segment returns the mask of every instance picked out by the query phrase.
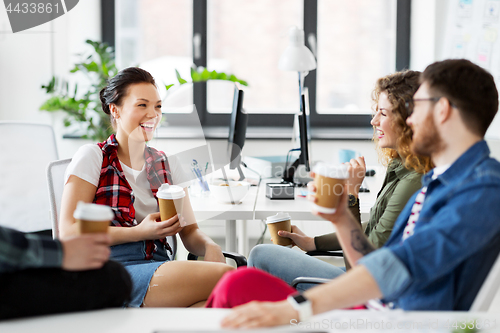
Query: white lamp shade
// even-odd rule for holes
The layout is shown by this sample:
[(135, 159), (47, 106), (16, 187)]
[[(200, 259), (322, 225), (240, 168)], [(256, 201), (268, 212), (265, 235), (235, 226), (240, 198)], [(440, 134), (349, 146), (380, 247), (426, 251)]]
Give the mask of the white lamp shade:
[(307, 48), (304, 44), (304, 31), (295, 27), (291, 27), (289, 34), (289, 44), (282, 55), (279, 61), (278, 65), (279, 69), (289, 71), (308, 71), (312, 70), (316, 68), (316, 61), (314, 56), (310, 49)]

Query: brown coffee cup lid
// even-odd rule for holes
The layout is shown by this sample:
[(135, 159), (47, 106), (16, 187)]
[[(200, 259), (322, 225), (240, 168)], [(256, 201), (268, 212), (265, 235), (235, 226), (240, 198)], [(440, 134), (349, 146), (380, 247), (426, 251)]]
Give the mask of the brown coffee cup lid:
[(347, 169), (347, 165), (342, 164), (342, 165), (329, 164), (324, 162), (317, 162), (313, 168), (313, 172), (320, 175), (324, 176), (324, 177), (340, 179), (347, 179), (349, 176)]
[(291, 218), (289, 214), (288, 213), (280, 212), (275, 215), (270, 216), (266, 218), (266, 222), (267, 224), (280, 222), (283, 221), (290, 220)]
[(179, 186), (175, 185), (171, 185), (164, 183), (166, 184), (162, 184), (158, 190), (157, 195), (158, 198), (163, 199), (171, 200), (178, 199), (185, 197), (185, 192), (183, 188)]
[(114, 218), (114, 214), (112, 210), (109, 206), (97, 204), (90, 203), (86, 203), (82, 201), (79, 201), (73, 215), (74, 219), (93, 221), (102, 221), (111, 220)]

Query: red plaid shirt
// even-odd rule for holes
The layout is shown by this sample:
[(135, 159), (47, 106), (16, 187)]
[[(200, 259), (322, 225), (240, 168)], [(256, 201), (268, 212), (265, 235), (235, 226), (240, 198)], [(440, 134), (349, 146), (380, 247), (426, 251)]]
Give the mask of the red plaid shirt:
[[(114, 211), (115, 217), (111, 224), (118, 227), (131, 227), (139, 224), (135, 218), (135, 209), (133, 205), (135, 198), (132, 189), (125, 176), (117, 155), (118, 143), (113, 133), (105, 142), (98, 143), (103, 153), (103, 161), (96, 193), (93, 202), (99, 204), (110, 206)], [(144, 154), (146, 166), (147, 179), (154, 196), (158, 201), (156, 194), (160, 186), (164, 183), (172, 184), (171, 174), (167, 158), (165, 154), (150, 147), (146, 147)], [(146, 253), (145, 260), (151, 260), (156, 248), (153, 240), (146, 240)], [(168, 251), (172, 254), (172, 250), (166, 239), (161, 239), (160, 242), (165, 245)]]

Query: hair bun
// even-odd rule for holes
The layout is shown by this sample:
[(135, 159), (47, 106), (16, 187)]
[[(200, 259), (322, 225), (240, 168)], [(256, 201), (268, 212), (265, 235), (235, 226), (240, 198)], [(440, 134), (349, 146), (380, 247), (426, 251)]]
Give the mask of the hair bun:
[(110, 115), (111, 113), (109, 107), (109, 106), (106, 102), (105, 94), (106, 90), (106, 86), (105, 88), (101, 89), (99, 95), (102, 106), (103, 111), (107, 114)]

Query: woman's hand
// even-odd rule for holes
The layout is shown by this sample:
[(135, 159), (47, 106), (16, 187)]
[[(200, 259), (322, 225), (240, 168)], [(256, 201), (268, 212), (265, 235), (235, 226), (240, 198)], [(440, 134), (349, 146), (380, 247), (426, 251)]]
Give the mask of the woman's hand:
[(291, 306), (289, 302), (285, 300), (286, 301), (274, 302), (260, 302), (254, 301), (234, 308), (232, 312), (226, 317), (221, 320), (221, 327), (226, 328), (249, 328), (266, 327), (282, 325), (289, 325), (293, 323), (298, 323), (298, 312)]
[(207, 244), (205, 252), (204, 261), (217, 262), (226, 263), (226, 261), (221, 249), (220, 246), (214, 243), (215, 244)]
[(162, 239), (168, 236), (172, 236), (177, 234), (184, 228), (180, 226), (179, 216), (177, 215), (167, 220), (163, 221), (158, 221), (160, 218), (160, 212), (147, 215), (141, 223), (134, 227), (138, 231), (140, 236), (140, 240), (151, 240)]
[(316, 246), (313, 237), (309, 237), (296, 226), (292, 224), (291, 229), (291, 233), (283, 230), (278, 231), (278, 236), (289, 238), (293, 241), (293, 245), (297, 246), (304, 251), (309, 252), (307, 251), (312, 251), (316, 250)]
[(357, 197), (359, 192), (359, 190), (365, 177), (366, 171), (366, 166), (364, 157), (357, 157), (356, 159), (352, 159), (348, 162), (344, 163), (348, 166), (349, 179), (347, 181), (347, 189), (348, 193), (352, 194)]

